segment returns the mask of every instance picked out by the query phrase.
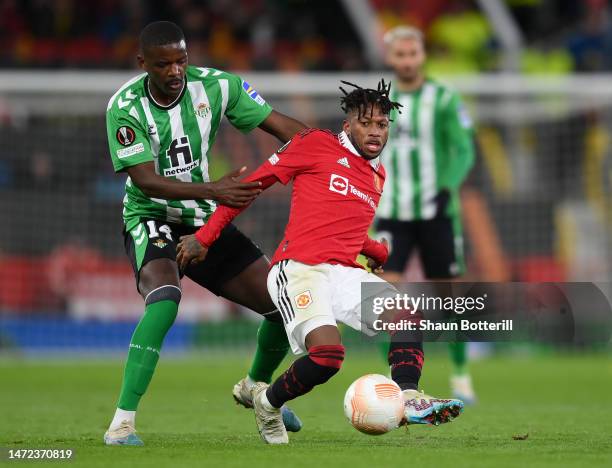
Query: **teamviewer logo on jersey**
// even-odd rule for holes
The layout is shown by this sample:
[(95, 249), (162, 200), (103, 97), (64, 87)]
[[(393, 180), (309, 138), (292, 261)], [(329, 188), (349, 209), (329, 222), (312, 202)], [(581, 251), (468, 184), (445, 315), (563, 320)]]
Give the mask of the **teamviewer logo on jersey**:
[(349, 182), (347, 178), (335, 174), (331, 174), (329, 190), (335, 192), (345, 195), (347, 195), (349, 184)]

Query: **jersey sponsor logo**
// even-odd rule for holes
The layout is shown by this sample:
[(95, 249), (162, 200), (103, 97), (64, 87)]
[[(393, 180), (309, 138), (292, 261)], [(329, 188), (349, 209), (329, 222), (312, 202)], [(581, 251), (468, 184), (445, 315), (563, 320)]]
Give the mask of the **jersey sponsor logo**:
[(375, 210), (376, 208), (376, 204), (370, 195), (367, 194), (361, 191), (357, 188), (354, 185), (350, 184), (350, 193), (360, 199), (367, 203), (371, 208)]
[(305, 291), (295, 296), (294, 301), (295, 299), (296, 307), (299, 309), (305, 309), (309, 307), (312, 303), (313, 302), (310, 289)]
[(339, 193), (346, 196), (349, 192), (353, 195), (367, 203), (371, 208), (376, 209), (376, 204), (373, 198), (369, 195), (363, 192), (353, 185), (349, 183), (349, 181), (346, 177), (340, 176), (336, 174), (331, 174), (329, 190), (333, 192)]
[(170, 168), (164, 169), (164, 176), (174, 176), (189, 172), (199, 166), (200, 161), (198, 160), (194, 161), (193, 158), (188, 135), (185, 135), (175, 139), (171, 142), (170, 147), (166, 151), (166, 155), (170, 163)]
[(343, 166), (350, 169), (350, 165), (347, 157), (345, 157), (338, 159), (337, 162), (338, 163)]
[(143, 143), (139, 143), (137, 144), (127, 148), (120, 149), (116, 151), (117, 157), (121, 159), (125, 158), (141, 153), (145, 151), (144, 145)]
[(151, 135), (155, 135), (157, 132), (156, 125), (154, 124), (148, 124), (148, 134)]
[(211, 110), (210, 106), (208, 104), (204, 103), (200, 103), (194, 110), (196, 116), (203, 118), (207, 117)]
[(274, 154), (268, 158), (268, 161), (271, 163), (269, 164), (276, 165), (280, 160), (276, 153)]
[(131, 127), (127, 126), (122, 126), (117, 130), (116, 134), (116, 138), (119, 143), (124, 146), (130, 146), (134, 142), (136, 137), (135, 132)]
[(248, 82), (244, 81), (243, 82), (242, 87), (250, 98), (255, 101), (255, 102), (261, 106), (265, 103), (265, 101), (262, 96), (260, 96), (256, 90), (250, 86)]
[(342, 194), (343, 195), (347, 195), (349, 186), (349, 181), (346, 177), (340, 176), (336, 174), (331, 174), (329, 189), (330, 191)]

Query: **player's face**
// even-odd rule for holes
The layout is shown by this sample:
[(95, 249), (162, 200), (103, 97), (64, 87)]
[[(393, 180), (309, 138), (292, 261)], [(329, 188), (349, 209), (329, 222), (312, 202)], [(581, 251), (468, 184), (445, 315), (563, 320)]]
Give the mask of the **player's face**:
[(387, 141), (389, 129), (389, 116), (382, 113), (380, 107), (376, 105), (368, 107), (362, 116), (359, 117), (357, 112), (352, 112), (344, 122), (343, 129), (350, 139), (353, 144), (363, 157), (367, 159), (373, 159), (379, 156)]
[(426, 56), (423, 45), (419, 40), (407, 38), (394, 40), (388, 47), (386, 57), (386, 63), (390, 66), (401, 81), (412, 81), (418, 78), (421, 73), (425, 60)]
[(161, 46), (156, 46), (148, 48), (138, 57), (140, 67), (147, 72), (151, 83), (156, 89), (160, 93), (168, 98), (173, 99), (177, 97), (181, 92), (183, 87), (188, 60), (185, 41), (184, 40), (177, 43)]

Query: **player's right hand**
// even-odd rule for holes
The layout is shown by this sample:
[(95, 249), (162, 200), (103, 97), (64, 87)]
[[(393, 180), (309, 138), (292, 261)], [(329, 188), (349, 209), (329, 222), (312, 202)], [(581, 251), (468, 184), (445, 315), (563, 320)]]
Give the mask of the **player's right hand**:
[(194, 234), (180, 237), (180, 241), (177, 246), (176, 250), (177, 252), (177, 256), (176, 260), (180, 270), (184, 272), (189, 265), (198, 263), (204, 260), (207, 254), (208, 249), (201, 245)]
[(210, 184), (210, 188), (213, 190), (212, 199), (219, 203), (234, 208), (239, 208), (250, 204), (262, 191), (261, 186), (261, 182), (242, 182), (237, 179), (246, 170), (246, 166), (239, 169), (229, 172), (220, 179)]
[[(383, 267), (383, 265), (372, 258), (366, 256), (367, 260), (367, 266), (370, 270), (373, 273), (377, 274), (381, 274), (384, 272)], [(389, 249), (389, 244), (386, 238), (382, 238), (380, 242), (387, 248), (387, 252)]]

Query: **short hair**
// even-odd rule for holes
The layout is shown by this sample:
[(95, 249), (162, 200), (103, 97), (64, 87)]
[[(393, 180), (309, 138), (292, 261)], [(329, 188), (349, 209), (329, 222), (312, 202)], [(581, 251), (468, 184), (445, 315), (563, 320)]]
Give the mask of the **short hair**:
[(417, 28), (405, 25), (401, 25), (393, 28), (386, 32), (383, 37), (384, 44), (388, 46), (398, 39), (413, 39), (419, 42), (424, 46), (424, 40), (423, 33)]
[(347, 114), (353, 111), (357, 111), (360, 119), (371, 105), (372, 106), (371, 113), (373, 113), (373, 105), (379, 105), (383, 114), (389, 115), (392, 109), (399, 109), (402, 105), (389, 99), (389, 95), (391, 84), (386, 84), (382, 78), (376, 89), (364, 88), (346, 81), (340, 81), (342, 83), (356, 88), (350, 92), (348, 92), (340, 86), (340, 89), (344, 95), (341, 99), (341, 108)]
[(152, 47), (161, 46), (177, 43), (185, 39), (182, 29), (174, 23), (169, 21), (156, 21), (145, 26), (141, 32), (139, 41), (141, 51)]

